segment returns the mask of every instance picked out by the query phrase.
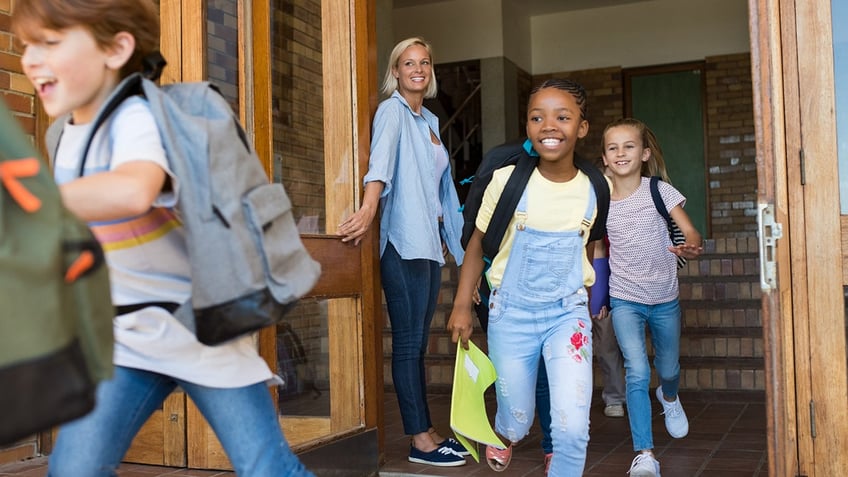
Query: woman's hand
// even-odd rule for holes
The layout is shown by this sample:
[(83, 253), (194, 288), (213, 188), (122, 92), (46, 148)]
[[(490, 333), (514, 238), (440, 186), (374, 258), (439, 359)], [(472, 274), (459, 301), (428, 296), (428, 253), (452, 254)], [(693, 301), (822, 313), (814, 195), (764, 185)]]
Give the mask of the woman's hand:
[(353, 241), (353, 245), (356, 246), (361, 242), (363, 236), (367, 231), (376, 213), (376, 209), (369, 204), (363, 204), (362, 207), (342, 222), (339, 226), (337, 234), (342, 237), (342, 242), (348, 242)]
[(362, 204), (358, 210), (344, 220), (339, 226), (337, 231), (337, 235), (342, 237), (342, 242), (348, 242), (353, 241), (353, 246), (358, 246), (361, 241), (363, 236), (367, 231), (376, 214), (380, 197), (384, 188), (384, 183), (379, 181), (373, 181), (366, 184)]

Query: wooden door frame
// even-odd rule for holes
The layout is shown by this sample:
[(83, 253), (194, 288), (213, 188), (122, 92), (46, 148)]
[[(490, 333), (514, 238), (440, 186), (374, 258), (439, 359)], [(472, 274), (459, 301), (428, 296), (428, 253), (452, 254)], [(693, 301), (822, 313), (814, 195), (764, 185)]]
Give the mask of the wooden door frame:
[[(302, 437), (298, 442), (290, 442), (292, 449), (299, 452), (326, 445), (352, 434), (374, 433), (380, 454), (383, 448), (382, 302), (379, 284), (379, 231), (373, 227), (358, 248), (344, 245), (334, 236), (336, 223), (360, 204), (361, 180), (367, 170), (370, 145), (370, 121), (377, 102), (376, 73), (375, 0), (322, 0), (322, 47), (333, 59), (324, 62), (325, 135), (335, 140), (325, 143), (325, 170), (338, 172), (326, 178), (327, 202), (327, 231), (325, 235), (302, 236), (305, 245), (322, 265), (322, 277), (307, 297), (335, 299), (329, 303), (330, 370), (334, 386), (331, 395), (331, 416), (327, 418), (281, 419), (292, 434)], [(270, 2), (239, 0), (239, 50), (250, 54), (239, 56), (239, 115), (269, 176), (273, 177), (273, 126), (272, 119)], [(132, 451), (131, 461), (197, 468), (230, 468), (229, 463), (219, 443), (197, 407), (181, 393), (168, 397), (163, 411), (157, 411), (144, 427), (150, 439), (164, 442), (164, 449), (141, 445)], [(162, 51), (169, 63), (162, 76), (162, 83), (205, 80), (207, 75), (206, 48), (206, 2), (199, 0), (162, 0), (160, 4)], [(258, 343), (260, 352), (273, 370), (276, 366), (276, 332), (270, 328), (259, 332)], [(351, 267), (339, 267), (338, 263), (349, 263)], [(352, 362), (357, 368), (349, 373)], [(278, 389), (271, 388), (275, 398)]]
[[(840, 445), (844, 445), (848, 415), (844, 402), (846, 379), (843, 280), (842, 256), (834, 257), (834, 251), (841, 251), (839, 205), (832, 199), (839, 196), (837, 161), (830, 0), (799, 2), (788, 0), (749, 0), (753, 84), (758, 160), (759, 204), (774, 206), (775, 221), (783, 225), (783, 236), (776, 245), (777, 276), (774, 288), (762, 292), (767, 405), (769, 476), (836, 476), (848, 466), (848, 459)], [(832, 373), (837, 379), (822, 378)]]

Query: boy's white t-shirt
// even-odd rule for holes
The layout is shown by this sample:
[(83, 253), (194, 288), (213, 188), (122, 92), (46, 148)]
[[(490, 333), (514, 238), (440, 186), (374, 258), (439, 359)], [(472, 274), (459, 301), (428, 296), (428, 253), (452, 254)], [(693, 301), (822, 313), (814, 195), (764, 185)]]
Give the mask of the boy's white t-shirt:
[[(215, 346), (205, 346), (168, 312), (160, 308), (148, 308), (116, 317), (113, 322), (115, 338), (114, 361), (116, 365), (152, 371), (204, 386), (223, 388), (240, 387), (274, 379), (273, 374), (258, 353), (253, 336), (246, 336)], [(174, 210), (175, 193), (162, 193), (148, 213), (128, 219), (88, 224), (104, 249), (109, 267), (112, 300), (115, 305), (129, 305), (147, 302), (184, 302), (189, 298), (191, 289), (190, 270), (183, 227)], [(135, 97), (124, 101), (98, 131), (91, 146), (85, 166), (85, 175), (111, 170), (126, 162), (140, 160), (154, 162), (167, 172), (175, 191), (180, 186), (169, 169), (156, 124), (144, 99)], [(92, 124), (76, 125), (67, 123), (55, 156), (54, 175), (59, 185), (78, 178), (79, 159)]]
[[(592, 185), (587, 175), (579, 171), (572, 180), (563, 183), (553, 182), (543, 177), (536, 168), (531, 175), (527, 185), (527, 213), (526, 226), (538, 230), (552, 232), (579, 230), (588, 204), (589, 191)], [(483, 199), (475, 223), (476, 227), (485, 233), (491, 220), (493, 212), (511, 174), (515, 166), (507, 166), (494, 171), (493, 176), (484, 193)], [(500, 286), (505, 270), (509, 254), (515, 238), (516, 220), (514, 215), (506, 229), (499, 253), (495, 256), (487, 274), (491, 286), (496, 287)], [(595, 280), (595, 272), (584, 251), (583, 256), (583, 273), (585, 286), (591, 286)], [(584, 245), (588, 242), (588, 232), (583, 237)], [(592, 218), (598, 213), (596, 208)]]

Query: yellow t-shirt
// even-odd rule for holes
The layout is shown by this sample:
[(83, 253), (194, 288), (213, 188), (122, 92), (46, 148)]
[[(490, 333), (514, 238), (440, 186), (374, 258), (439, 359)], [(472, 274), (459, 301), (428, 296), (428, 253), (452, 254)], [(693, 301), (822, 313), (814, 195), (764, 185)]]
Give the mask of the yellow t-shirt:
[[(571, 231), (579, 229), (587, 207), (589, 190), (593, 186), (587, 175), (579, 171), (575, 178), (565, 183), (552, 182), (543, 177), (537, 168), (532, 174), (527, 185), (527, 209), (526, 226), (537, 230), (554, 232), (561, 231)], [(477, 229), (486, 232), (497, 202), (501, 195), (514, 166), (507, 166), (495, 171), (491, 181), (487, 187), (475, 223)], [(515, 238), (516, 220), (514, 215), (506, 231), (499, 251), (493, 260), (487, 276), (492, 287), (500, 287), (509, 254)], [(584, 286), (591, 286), (595, 280), (594, 270), (586, 255), (584, 246), (583, 261)], [(588, 242), (588, 229), (583, 237), (584, 245)], [(593, 220), (597, 213), (597, 208), (592, 215)]]

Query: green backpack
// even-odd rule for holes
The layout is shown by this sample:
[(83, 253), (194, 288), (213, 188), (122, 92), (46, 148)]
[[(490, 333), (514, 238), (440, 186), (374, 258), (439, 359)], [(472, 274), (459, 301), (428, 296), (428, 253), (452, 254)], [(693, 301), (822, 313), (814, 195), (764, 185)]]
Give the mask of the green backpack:
[(7, 444), (86, 414), (93, 408), (97, 383), (111, 376), (113, 344), (112, 320), (114, 309), (111, 302), (108, 272), (100, 246), (87, 226), (63, 207), (58, 189), (46, 165), (38, 156), (14, 117), (0, 100), (0, 305), (0, 423), (0, 445)]

